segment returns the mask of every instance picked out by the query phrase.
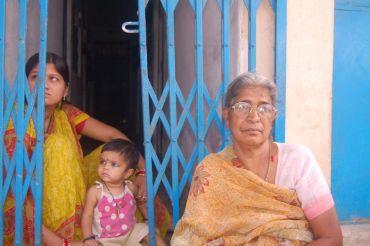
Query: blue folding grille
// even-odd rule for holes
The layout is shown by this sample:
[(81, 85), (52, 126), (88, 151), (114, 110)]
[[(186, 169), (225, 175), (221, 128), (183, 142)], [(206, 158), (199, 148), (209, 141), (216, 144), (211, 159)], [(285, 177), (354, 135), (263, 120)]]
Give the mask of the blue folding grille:
[[(160, 96), (157, 96), (148, 77), (145, 11), (146, 0), (138, 0), (139, 13), (142, 92), (144, 123), (145, 151), (147, 172), (148, 192), (148, 202), (150, 222), (151, 242), (154, 243), (154, 198), (162, 182), (173, 206), (172, 214), (175, 225), (179, 218), (179, 201), (185, 186), (191, 179), (191, 172), (195, 164), (201, 161), (208, 152), (205, 140), (207, 134), (212, 124), (216, 126), (223, 141), (221, 148), (227, 143), (227, 132), (223, 121), (217, 110), (223, 98), (227, 85), (230, 81), (230, 19), (229, 12), (234, 0), (216, 0), (222, 16), (221, 50), (222, 56), (222, 81), (213, 99), (204, 81), (203, 64), (203, 11), (207, 0), (189, 0), (195, 16), (195, 41), (194, 39), (196, 73), (195, 80), (186, 99), (183, 94), (176, 79), (175, 67), (174, 12), (179, 0), (161, 0), (167, 21), (167, 45), (169, 77)], [(16, 245), (22, 245), (22, 208), (27, 192), (31, 192), (35, 199), (35, 245), (41, 245), (42, 174), (43, 146), (44, 93), (45, 63), (40, 63), (38, 85), (35, 91), (30, 91), (24, 71), (25, 66), (27, 14), (27, 0), (19, 0), (19, 29), (17, 75), (15, 81), (8, 81), (5, 70), (5, 30), (6, 22), (5, 18), (6, 0), (0, 0), (0, 135), (4, 140), (4, 133), (11, 119), (14, 123), (17, 137), (17, 141), (14, 154), (11, 159), (7, 154), (3, 143), (0, 149), (0, 157), (2, 161), (2, 168), (0, 168), (1, 210), (3, 212), (5, 200), (9, 192), (13, 192), (15, 196), (16, 208)], [(284, 141), (285, 123), (285, 86), (286, 0), (269, 0), (270, 4), (274, 11), (276, 20), (275, 51), (275, 73), (279, 94), (279, 116), (276, 121), (275, 128), (275, 140)], [(243, 0), (249, 12), (249, 48), (249, 70), (254, 71), (256, 67), (256, 16), (261, 0)], [(160, 122), (170, 141), (162, 160), (159, 159), (152, 143), (152, 135)], [(39, 0), (40, 14), (40, 60), (45, 61), (46, 49), (47, 0)], [(184, 155), (178, 141), (186, 121), (195, 137), (196, 143), (188, 159)], [(37, 136), (37, 141), (33, 155), (29, 159), (23, 140), (28, 124), (32, 118), (35, 125)], [(163, 108), (167, 99), (169, 100), (169, 118), (167, 118)], [(3, 238), (4, 216), (0, 217), (0, 237)], [(171, 170), (171, 180), (166, 177), (165, 172), (170, 163)], [(196, 118), (191, 115), (191, 105), (195, 101)], [(150, 110), (150, 103), (154, 104), (155, 112), (151, 117)], [(204, 114), (205, 108), (209, 108), (209, 114)], [(178, 104), (182, 106), (182, 111), (178, 112)], [(183, 172), (179, 173), (179, 166)]]
[[(34, 198), (35, 211), (35, 245), (41, 245), (42, 202), (43, 145), (44, 101), (45, 62), (47, 43), (47, 0), (39, 0), (40, 16), (40, 36), (39, 43), (40, 61), (38, 73), (38, 78), (35, 89), (31, 91), (25, 74), (26, 50), (27, 18), (27, 0), (19, 0), (19, 15), (17, 61), (16, 75), (13, 81), (9, 80), (5, 70), (5, 65), (6, 61), (5, 50), (6, 4), (10, 1), (2, 0), (0, 2), (0, 138), (4, 140), (4, 134), (8, 127), (9, 121), (13, 122), (17, 138), (14, 154), (10, 158), (5, 147), (4, 141), (1, 141), (0, 152), (1, 165), (0, 170), (0, 185), (1, 197), (0, 201), (1, 211), (3, 212), (6, 199), (9, 193), (13, 193), (15, 201), (15, 245), (22, 245), (23, 231), (23, 222), (22, 218), (23, 210), (23, 204), (29, 191)], [(25, 136), (27, 128), (32, 120), (36, 131), (36, 144), (32, 156), (28, 156), (26, 147), (23, 140)], [(0, 238), (3, 239), (4, 233), (4, 214), (2, 213), (0, 217)]]
[[(148, 76), (145, 8), (148, 1), (138, 0), (142, 91), (144, 136), (146, 165), (147, 170), (149, 222), (151, 237), (151, 243), (154, 244), (154, 198), (162, 181), (171, 202), (174, 226), (180, 217), (179, 204), (180, 198), (186, 184), (191, 181), (192, 170), (195, 164), (200, 162), (208, 152), (205, 139), (212, 124), (216, 127), (222, 139), (222, 149), (228, 141), (226, 128), (218, 109), (222, 101), (227, 86), (230, 81), (230, 8), (234, 2), (233, 0), (216, 0), (221, 14), (221, 26), (222, 80), (215, 96), (212, 98), (204, 80), (203, 53), (203, 13), (207, 0), (189, 0), (195, 19), (195, 38), (194, 42), (195, 56), (195, 80), (186, 99), (183, 94), (176, 79), (175, 60), (174, 13), (179, 0), (160, 0), (166, 15), (167, 30), (168, 78), (161, 94), (158, 98)], [(268, 0), (275, 14), (275, 73), (279, 94), (279, 115), (275, 125), (275, 140), (284, 142), (285, 122), (285, 67), (286, 23), (286, 0)], [(249, 71), (255, 71), (256, 65), (256, 31), (257, 13), (261, 0), (242, 0), (249, 12), (249, 43)], [(162, 160), (160, 161), (153, 145), (152, 136), (160, 121), (170, 142)], [(187, 162), (179, 143), (179, 136), (184, 127), (185, 120), (187, 122), (193, 135), (196, 143)], [(195, 100), (196, 117), (192, 116), (190, 108)], [(165, 173), (168, 167), (171, 171), (171, 177), (170, 182)], [(168, 108), (164, 111), (164, 106), (167, 99), (169, 100)], [(155, 112), (151, 114), (150, 105), (153, 105)], [(208, 116), (204, 113), (207, 106), (209, 110)], [(170, 115), (167, 119), (165, 111)], [(183, 108), (179, 109), (178, 104)]]

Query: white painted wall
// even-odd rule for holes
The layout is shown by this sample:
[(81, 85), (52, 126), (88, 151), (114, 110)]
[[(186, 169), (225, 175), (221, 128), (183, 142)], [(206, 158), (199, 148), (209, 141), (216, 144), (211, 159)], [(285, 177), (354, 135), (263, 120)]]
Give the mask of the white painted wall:
[(333, 36), (334, 14), (334, 0), (288, 0), (287, 25), (287, 56), (286, 113), (286, 141), (292, 143), (298, 143), (303, 144), (310, 148), (314, 153), (323, 171), (328, 182), (330, 183), (331, 161), (331, 114), (332, 92), (331, 88), (332, 80), (333, 58)]
[[(6, 0), (6, 18), (5, 51), (6, 56), (5, 63), (5, 69), (7, 76), (11, 82), (14, 81), (17, 70), (18, 45), (19, 21), (19, 0)], [(48, 17), (48, 51), (50, 51), (62, 55), (63, 49), (63, 1), (57, 0), (49, 0)], [(27, 25), (26, 48), (26, 59), (35, 53), (39, 50), (40, 17), (38, 0), (29, 0), (27, 11)]]

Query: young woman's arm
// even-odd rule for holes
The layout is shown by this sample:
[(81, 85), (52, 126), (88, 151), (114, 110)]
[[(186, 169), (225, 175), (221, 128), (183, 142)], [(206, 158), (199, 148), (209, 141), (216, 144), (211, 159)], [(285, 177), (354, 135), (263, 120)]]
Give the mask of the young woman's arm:
[(338, 222), (336, 211), (334, 206), (332, 208), (320, 215), (313, 219), (309, 221), (311, 227), (314, 235), (314, 240), (308, 245), (323, 245), (327, 246), (332, 245), (343, 245), (342, 239), (342, 234), (340, 226)]
[(118, 138), (129, 140), (127, 136), (117, 129), (91, 117), (86, 120), (82, 130), (81, 133), (83, 135), (102, 142), (107, 142), (110, 140)]
[(145, 221), (146, 220), (148, 219), (148, 216), (146, 204), (146, 200), (138, 199), (137, 196), (138, 192), (138, 188), (137, 185), (129, 182), (127, 184), (128, 188), (129, 188), (136, 199), (137, 201), (137, 207), (142, 215)]
[[(83, 238), (86, 239), (90, 237), (94, 236), (92, 232), (92, 228), (94, 212), (94, 209), (97, 204), (98, 200), (99, 190), (94, 186), (88, 190), (86, 197), (86, 203), (83, 211), (81, 224), (82, 226)], [(84, 243), (85, 245), (98, 246), (98, 242), (92, 238), (90, 239), (85, 241)]]

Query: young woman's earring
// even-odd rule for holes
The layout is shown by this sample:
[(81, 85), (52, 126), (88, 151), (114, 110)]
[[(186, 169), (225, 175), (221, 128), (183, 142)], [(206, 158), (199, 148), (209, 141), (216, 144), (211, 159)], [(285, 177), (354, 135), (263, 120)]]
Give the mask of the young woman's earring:
[(61, 101), (59, 103), (59, 108), (61, 109), (63, 105), (63, 104), (66, 100), (66, 96), (63, 96)]

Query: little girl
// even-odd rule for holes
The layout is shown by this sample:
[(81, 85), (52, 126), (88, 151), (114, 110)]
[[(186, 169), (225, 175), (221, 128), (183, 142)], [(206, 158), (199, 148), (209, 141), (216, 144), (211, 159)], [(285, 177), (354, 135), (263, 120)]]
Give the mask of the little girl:
[[(86, 202), (82, 217), (82, 228), (84, 239), (84, 245), (94, 246), (99, 245), (139, 245), (143, 242), (149, 245), (148, 232), (148, 226), (144, 223), (137, 223), (135, 219), (136, 206), (135, 197), (138, 188), (131, 182), (127, 180), (133, 173), (139, 158), (139, 153), (135, 146), (131, 142), (121, 139), (114, 139), (104, 145), (100, 155), (100, 163), (98, 168), (98, 172), (101, 182), (96, 182), (96, 185), (90, 188), (87, 193)], [(138, 207), (144, 216), (147, 214), (145, 203)], [(156, 239), (156, 245), (166, 245), (158, 235)]]

